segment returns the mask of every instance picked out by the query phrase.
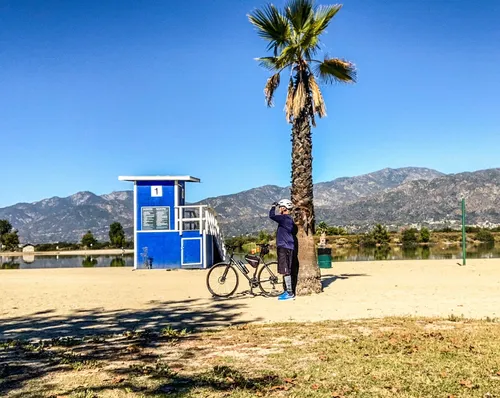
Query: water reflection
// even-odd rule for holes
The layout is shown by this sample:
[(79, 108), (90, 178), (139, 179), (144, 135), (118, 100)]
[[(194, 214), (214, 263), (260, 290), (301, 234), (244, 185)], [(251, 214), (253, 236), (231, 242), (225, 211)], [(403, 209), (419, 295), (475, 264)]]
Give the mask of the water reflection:
[(6, 262), (2, 262), (0, 265), (0, 269), (19, 269), (20, 267), (20, 263), (13, 261), (10, 261)]
[(121, 257), (116, 257), (111, 260), (110, 267), (125, 267), (126, 265), (125, 259)]
[[(393, 260), (448, 259), (462, 259), (462, 253), (461, 247), (457, 245), (453, 246), (423, 245), (414, 245), (412, 246), (388, 246), (374, 247), (334, 248), (332, 252), (333, 254), (333, 261), (360, 261), (383, 260)], [(488, 244), (470, 245), (467, 249), (467, 258), (500, 258), (500, 246), (496, 246), (493, 242)]]
[[(384, 246), (367, 248), (357, 247), (332, 248), (332, 257), (334, 262), (347, 261), (399, 260), (414, 259), (462, 259), (462, 248), (458, 245), (448, 246), (426, 245), (417, 245), (412, 247), (394, 246)], [(133, 254), (113, 256), (32, 256), (0, 257), (0, 269), (4, 270), (11, 269), (62, 268), (70, 268), (117, 267), (133, 267)], [(500, 245), (495, 246), (494, 242), (477, 245), (468, 245), (467, 250), (467, 258), (473, 259), (482, 258), (500, 258)], [(267, 262), (276, 260), (276, 252), (271, 252), (264, 258)], [(234, 259), (243, 259), (245, 253), (236, 253)]]
[(0, 269), (28, 269), (51, 268), (73, 268), (112, 267), (133, 267), (133, 254), (124, 254), (126, 255), (110, 256), (66, 256), (62, 255), (56, 256), (30, 256), (0, 257)]
[(82, 266), (85, 267), (93, 267), (98, 264), (98, 260), (90, 256), (86, 256), (82, 261)]
[[(457, 245), (451, 246), (425, 245), (401, 246), (390, 246), (386, 245), (377, 247), (345, 247), (332, 249), (332, 258), (333, 262), (350, 261), (413, 260), (428, 259), (462, 259), (462, 253), (461, 246)], [(467, 249), (467, 258), (500, 258), (500, 245), (495, 246), (494, 241), (490, 243), (477, 245), (470, 245)], [(276, 261), (277, 257), (276, 252), (271, 251), (265, 258), (266, 261)], [(245, 253), (235, 253), (234, 259), (244, 259)]]

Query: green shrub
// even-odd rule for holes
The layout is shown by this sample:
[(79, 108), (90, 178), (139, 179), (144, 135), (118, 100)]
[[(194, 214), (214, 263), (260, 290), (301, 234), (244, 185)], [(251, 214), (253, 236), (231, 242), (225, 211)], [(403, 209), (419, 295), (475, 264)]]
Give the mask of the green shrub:
[(418, 230), (415, 228), (409, 228), (404, 230), (403, 229), (401, 236), (401, 242), (405, 245), (414, 245), (418, 242), (418, 238), (417, 236)]
[(493, 234), (489, 231), (484, 229), (481, 229), (476, 235), (475, 239), (480, 241), (483, 242), (494, 242), (494, 238)]
[(382, 226), (381, 224), (377, 224), (370, 232), (365, 234), (360, 237), (359, 242), (360, 245), (365, 246), (386, 245), (390, 243), (390, 236), (388, 231), (386, 227)]
[(420, 241), (424, 243), (428, 243), (430, 240), (431, 234), (428, 228), (424, 227), (423, 227), (420, 232)]

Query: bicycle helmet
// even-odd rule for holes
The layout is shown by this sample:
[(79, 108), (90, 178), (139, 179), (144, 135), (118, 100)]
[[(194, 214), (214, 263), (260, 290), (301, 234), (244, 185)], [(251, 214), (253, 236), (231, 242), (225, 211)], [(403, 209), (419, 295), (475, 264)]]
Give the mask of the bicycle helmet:
[(283, 199), (279, 201), (278, 204), (279, 207), (284, 207), (290, 210), (293, 208), (293, 204), (290, 200), (286, 199)]

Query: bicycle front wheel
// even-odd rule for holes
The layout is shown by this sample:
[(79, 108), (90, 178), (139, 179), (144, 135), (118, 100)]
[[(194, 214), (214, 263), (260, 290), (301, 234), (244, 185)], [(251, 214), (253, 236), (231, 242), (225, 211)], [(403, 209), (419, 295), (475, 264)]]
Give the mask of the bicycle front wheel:
[(284, 290), (284, 283), (283, 276), (278, 273), (278, 262), (271, 262), (269, 263), (264, 263), (262, 267), (258, 273), (258, 280), (259, 286), (262, 292), (266, 296), (271, 297), (275, 297), (280, 295)]
[(238, 274), (235, 268), (230, 263), (218, 263), (213, 266), (208, 273), (206, 282), (208, 289), (213, 296), (220, 297), (228, 297), (235, 293), (238, 286), (239, 280)]

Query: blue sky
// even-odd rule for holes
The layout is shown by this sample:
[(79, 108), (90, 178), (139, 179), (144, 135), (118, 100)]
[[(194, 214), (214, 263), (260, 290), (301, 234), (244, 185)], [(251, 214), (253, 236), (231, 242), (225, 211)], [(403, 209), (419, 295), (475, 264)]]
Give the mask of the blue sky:
[[(192, 184), (186, 198), (192, 201), (211, 196), (233, 193), (265, 184), (288, 185), (290, 180), (290, 126), (285, 123), (283, 109), (285, 86), (278, 91), (275, 108), (269, 109), (264, 105), (263, 88), (269, 72), (259, 68), (253, 58), (265, 55), (266, 43), (257, 36), (245, 14), (266, 3), (258, 0), (137, 1), (119, 0), (46, 0), (42, 1), (2, 0), (0, 4), (0, 150), (2, 162), (0, 207), (88, 190), (100, 194), (131, 188), (130, 184), (117, 181), (118, 175), (189, 174), (201, 178), (202, 184)], [(323, 87), (328, 114), (314, 131), (314, 177), (316, 182), (366, 173), (387, 167), (422, 166), (452, 173), (500, 166), (500, 68), (500, 5), (498, 1), (428, 0), (346, 0), (323, 39), (323, 48), (329, 55), (349, 59), (359, 67), (357, 85)]]

